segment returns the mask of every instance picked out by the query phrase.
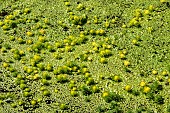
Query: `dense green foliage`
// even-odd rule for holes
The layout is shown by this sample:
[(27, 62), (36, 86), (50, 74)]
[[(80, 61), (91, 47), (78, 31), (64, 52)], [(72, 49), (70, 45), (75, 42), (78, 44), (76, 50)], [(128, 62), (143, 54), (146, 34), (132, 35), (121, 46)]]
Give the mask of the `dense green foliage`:
[(166, 113), (170, 112), (170, 101), (169, 97), (170, 93), (170, 32), (170, 1), (166, 0), (134, 0), (136, 1), (128, 0), (0, 0), (0, 91), (0, 113), (61, 113), (146, 113)]

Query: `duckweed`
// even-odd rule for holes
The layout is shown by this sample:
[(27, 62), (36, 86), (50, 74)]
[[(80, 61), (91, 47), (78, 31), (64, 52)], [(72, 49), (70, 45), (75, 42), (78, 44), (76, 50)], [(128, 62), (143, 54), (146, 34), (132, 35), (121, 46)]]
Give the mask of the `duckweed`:
[(13, 112), (41, 112), (48, 113), (58, 112), (77, 113), (95, 113), (99, 112), (116, 113), (141, 112), (157, 112), (164, 113), (169, 112), (169, 97), (170, 80), (169, 73), (170, 71), (169, 60), (170, 55), (169, 46), (170, 39), (169, 34), (169, 0), (161, 0), (143, 1), (139, 0), (133, 1), (116, 0), (118, 1), (110, 0), (105, 1), (89, 0), (83, 1), (61, 0), (37, 1), (9, 0), (7, 1), (0, 1), (1, 6), (0, 9), (0, 113)]

